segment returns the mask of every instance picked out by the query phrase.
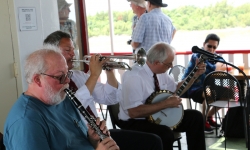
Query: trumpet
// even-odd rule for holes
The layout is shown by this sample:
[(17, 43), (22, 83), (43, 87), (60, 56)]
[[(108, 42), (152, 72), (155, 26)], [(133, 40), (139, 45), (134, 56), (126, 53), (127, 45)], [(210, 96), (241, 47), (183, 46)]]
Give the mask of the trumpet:
[[(146, 62), (146, 51), (142, 48), (140, 48), (137, 52), (137, 53), (132, 55), (116, 56), (101, 56), (99, 60), (102, 61), (104, 59), (109, 58), (124, 59), (135, 60), (138, 65), (139, 63), (139, 66), (143, 66)], [(119, 69), (126, 70), (131, 70), (131, 68), (127, 63), (123, 62), (107, 61), (103, 66), (103, 70)], [(83, 60), (77, 60), (75, 59), (71, 61), (75, 62), (83, 62), (87, 64), (89, 64), (91, 55), (85, 55), (83, 58)]]

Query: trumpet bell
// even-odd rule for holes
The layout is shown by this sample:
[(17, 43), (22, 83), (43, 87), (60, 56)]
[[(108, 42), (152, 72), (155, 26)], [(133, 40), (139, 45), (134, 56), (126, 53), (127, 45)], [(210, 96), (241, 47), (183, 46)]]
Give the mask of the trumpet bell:
[(142, 48), (141, 48), (137, 51), (136, 56), (136, 60), (137, 64), (140, 64), (138, 65), (143, 66), (146, 62), (146, 51)]

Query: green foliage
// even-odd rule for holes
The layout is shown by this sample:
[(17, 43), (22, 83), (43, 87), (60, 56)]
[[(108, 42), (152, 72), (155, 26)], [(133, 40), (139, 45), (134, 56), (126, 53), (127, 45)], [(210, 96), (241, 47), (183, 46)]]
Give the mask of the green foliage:
[[(220, 29), (238, 27), (243, 27), (250, 26), (250, 2), (237, 7), (232, 6), (228, 4), (227, 0), (222, 1), (217, 3), (203, 8), (196, 7), (191, 5), (177, 8), (172, 10), (162, 9), (163, 12), (171, 18), (175, 27), (179, 30), (201, 30)], [(105, 35), (109, 35), (109, 19), (108, 12), (100, 12), (93, 16), (87, 16), (88, 32), (90, 37), (94, 36)], [(131, 9), (130, 11), (117, 12), (113, 12), (114, 29), (115, 35), (123, 35), (121, 34), (131, 35), (132, 31), (132, 19), (134, 15)]]

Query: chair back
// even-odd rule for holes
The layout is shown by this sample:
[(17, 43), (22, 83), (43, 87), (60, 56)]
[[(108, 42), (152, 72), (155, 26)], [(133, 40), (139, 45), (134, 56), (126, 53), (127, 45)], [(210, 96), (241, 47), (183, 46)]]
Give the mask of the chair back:
[(173, 76), (176, 82), (178, 82), (182, 80), (182, 76), (184, 75), (185, 71), (185, 67), (180, 65), (176, 65), (172, 67), (169, 72), (169, 75)]
[(226, 72), (220, 71), (216, 71), (209, 73), (205, 78), (203, 85), (205, 97), (208, 105), (209, 103), (221, 100), (225, 101), (226, 100), (230, 102), (240, 102), (240, 106), (242, 106), (244, 102), (242, 101), (244, 100), (243, 95), (239, 81), (232, 75)]
[(116, 126), (120, 127), (119, 122), (118, 114), (119, 112), (119, 103), (112, 105), (108, 105), (107, 108), (110, 114), (111, 122), (114, 130), (115, 128), (116, 130)]
[(5, 147), (3, 143), (3, 135), (0, 131), (0, 150), (5, 150)]

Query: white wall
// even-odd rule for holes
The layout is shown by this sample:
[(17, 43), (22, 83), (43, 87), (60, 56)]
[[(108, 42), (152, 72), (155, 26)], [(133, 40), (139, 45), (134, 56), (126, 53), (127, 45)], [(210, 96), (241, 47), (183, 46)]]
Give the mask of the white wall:
[[(15, 15), (16, 22), (18, 45), (20, 57), (20, 66), (22, 79), (22, 83), (23, 91), (26, 91), (27, 87), (28, 86), (24, 77), (24, 62), (27, 56), (34, 51), (42, 47), (43, 40), (47, 37), (46, 36), (55, 31), (60, 29), (59, 28), (58, 12), (57, 5), (57, 0), (14, 0), (14, 9), (16, 16)], [(37, 29), (38, 30), (32, 31), (20, 31), (19, 27), (18, 10), (19, 7), (33, 7), (36, 9)]]

